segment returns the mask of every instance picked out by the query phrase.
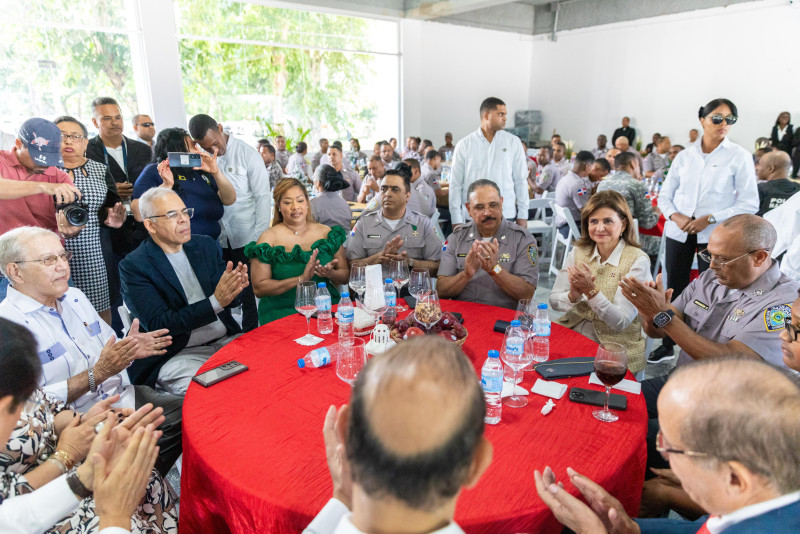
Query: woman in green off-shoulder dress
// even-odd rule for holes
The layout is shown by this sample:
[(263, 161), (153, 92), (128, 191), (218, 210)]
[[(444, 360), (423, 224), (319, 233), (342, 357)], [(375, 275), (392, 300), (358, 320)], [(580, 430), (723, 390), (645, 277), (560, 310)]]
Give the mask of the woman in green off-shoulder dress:
[(262, 234), (257, 243), (252, 242), (245, 247), (245, 255), (252, 260), (250, 267), (252, 284), (255, 295), (261, 299), (259, 303), (259, 325), (264, 324), (295, 313), (296, 286), (299, 281), (325, 282), (335, 305), (339, 299), (338, 285), (347, 284), (349, 280), (349, 271), (343, 247), (346, 237), (346, 230), (338, 226), (331, 228), (313, 221), (307, 190), (298, 180), (288, 178), (279, 181), (273, 192), (275, 211), (271, 227)]

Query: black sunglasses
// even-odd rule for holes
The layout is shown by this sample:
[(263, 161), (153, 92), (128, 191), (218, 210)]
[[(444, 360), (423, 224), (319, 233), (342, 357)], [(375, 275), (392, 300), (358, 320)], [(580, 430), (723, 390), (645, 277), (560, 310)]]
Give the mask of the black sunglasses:
[(800, 336), (800, 330), (792, 324), (792, 320), (791, 317), (786, 317), (784, 320), (785, 328), (790, 338), (790, 342), (796, 342)]
[(146, 127), (150, 127), (154, 126), (154, 124), (153, 122), (145, 122), (138, 125), (141, 126)]
[(731, 115), (724, 117), (718, 114), (710, 116), (710, 119), (714, 125), (720, 125), (724, 120), (728, 125), (732, 125), (736, 123), (738, 119), (738, 117)]

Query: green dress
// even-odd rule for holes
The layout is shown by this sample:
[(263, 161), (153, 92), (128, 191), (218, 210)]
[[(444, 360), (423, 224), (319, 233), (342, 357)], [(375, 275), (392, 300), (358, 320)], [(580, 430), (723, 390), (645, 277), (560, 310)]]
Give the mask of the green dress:
[[(317, 260), (323, 265), (329, 263), (346, 240), (346, 232), (342, 227), (333, 225), (326, 238), (315, 241), (309, 251), (302, 250), (300, 246), (296, 244), (289, 253), (284, 246), (272, 246), (266, 243), (258, 244), (251, 242), (245, 246), (244, 252), (247, 257), (271, 265), (273, 279), (280, 280), (300, 276), (303, 272), (314, 249), (318, 250)], [(260, 325), (288, 316), (296, 312), (295, 305), (296, 289), (293, 288), (285, 293), (261, 298), (258, 307)], [(328, 280), (315, 275), (312, 280), (316, 282), (325, 282), (330, 293), (333, 304), (337, 304), (340, 297), (337, 286)]]

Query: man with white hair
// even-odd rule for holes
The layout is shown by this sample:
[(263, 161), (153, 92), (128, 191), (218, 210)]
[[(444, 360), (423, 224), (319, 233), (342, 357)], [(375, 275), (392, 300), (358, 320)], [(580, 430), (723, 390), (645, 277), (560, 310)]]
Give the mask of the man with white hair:
[(159, 442), (161, 449), (157, 466), (162, 475), (166, 474), (181, 452), (181, 420), (182, 398), (142, 386), (132, 386), (126, 370), (133, 362), (146, 360), (164, 354), (172, 339), (167, 330), (163, 329), (145, 333), (139, 332), (139, 322), (135, 320), (125, 338), (117, 340), (111, 327), (102, 320), (87, 298), (79, 289), (67, 286), (71, 271), (68, 262), (72, 252), (66, 252), (58, 235), (49, 230), (37, 227), (19, 227), (0, 236), (0, 272), (10, 280), (7, 297), (0, 305), (0, 316), (28, 328), (36, 338), (38, 355), (43, 367), (43, 378), (40, 385), (44, 392), (78, 411), (86, 411), (97, 402), (117, 395), (121, 396), (115, 406), (121, 408), (138, 408), (149, 403), (163, 408), (166, 421), (162, 427), (164, 434)]
[(119, 265), (124, 303), (147, 331), (169, 329), (174, 341), (160, 357), (137, 361), (128, 370), (134, 383), (147, 385), (178, 395), (184, 395), (191, 379), (208, 358), (242, 331), (230, 312), (242, 290), (248, 286), (247, 266), (240, 263), (235, 269), (231, 261), (224, 263), (219, 245), (212, 238), (201, 235), (192, 235), (190, 220), (195, 210), (187, 207), (172, 189), (152, 188), (139, 199), (139, 209), (150, 236)]

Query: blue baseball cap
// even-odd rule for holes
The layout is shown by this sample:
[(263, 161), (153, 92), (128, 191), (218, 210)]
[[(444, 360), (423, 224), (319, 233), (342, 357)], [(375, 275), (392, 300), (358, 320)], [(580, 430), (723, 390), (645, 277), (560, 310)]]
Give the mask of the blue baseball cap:
[(62, 136), (61, 132), (53, 122), (40, 118), (32, 118), (25, 121), (22, 125), (19, 130), (18, 138), (22, 141), (29, 153), (34, 163), (42, 167), (63, 166), (63, 161), (60, 150), (62, 140)]

